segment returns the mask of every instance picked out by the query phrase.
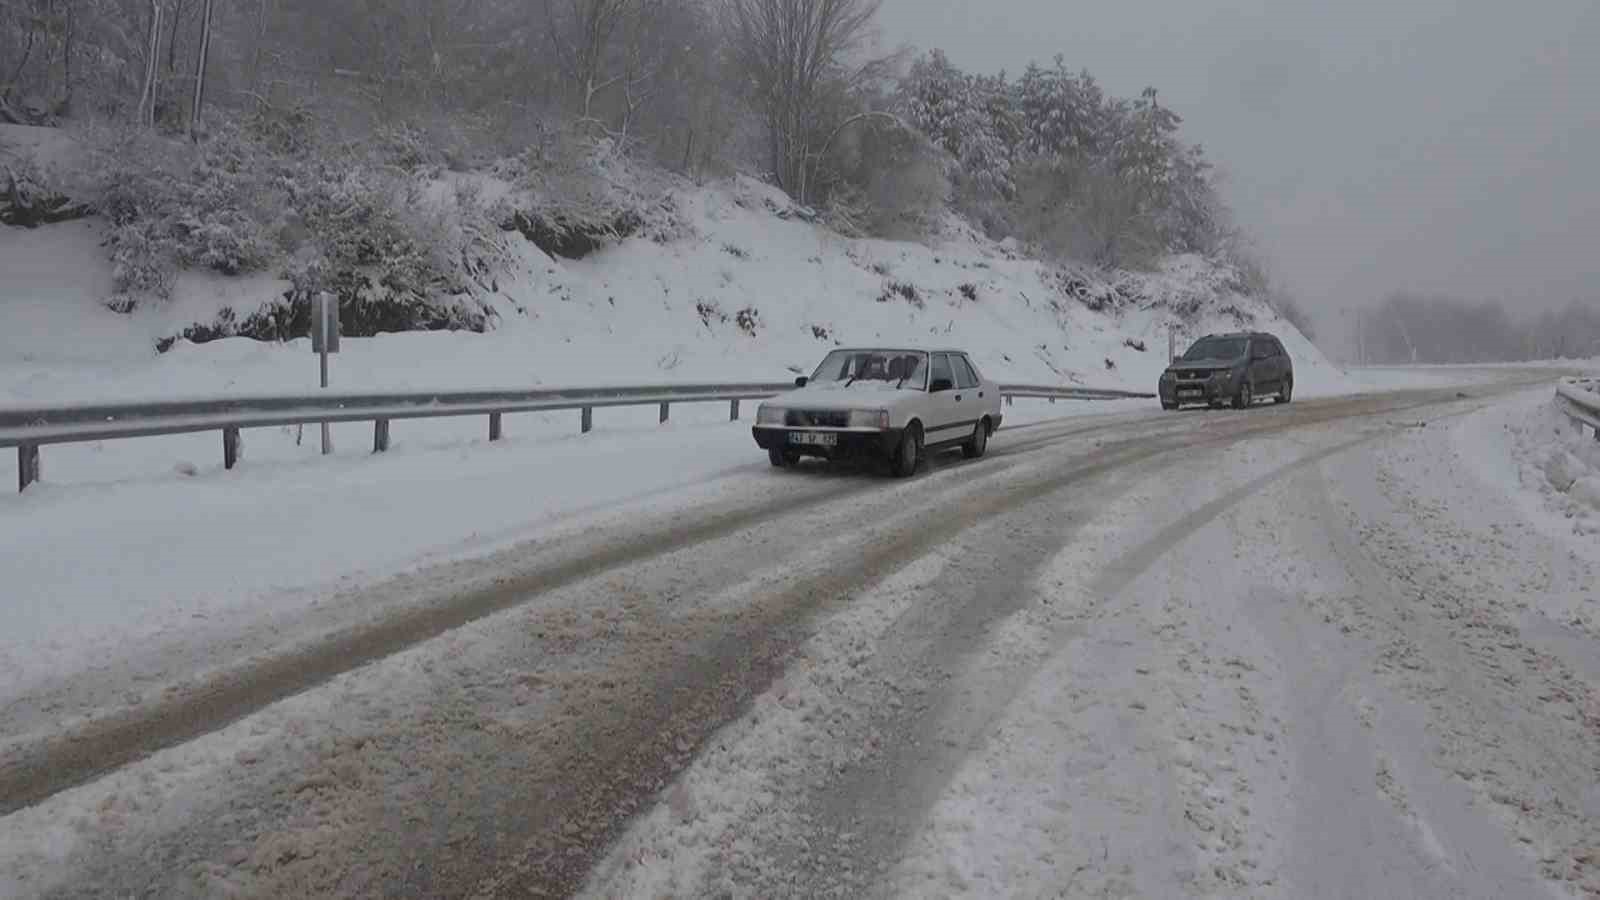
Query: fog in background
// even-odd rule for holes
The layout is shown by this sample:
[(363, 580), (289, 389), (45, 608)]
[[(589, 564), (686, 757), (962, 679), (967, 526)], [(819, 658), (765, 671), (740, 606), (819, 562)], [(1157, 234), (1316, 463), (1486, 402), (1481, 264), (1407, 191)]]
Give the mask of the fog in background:
[(1160, 88), (1162, 100), (1185, 117), (1185, 135), (1203, 144), (1226, 175), (1225, 194), (1270, 261), (1273, 274), (1313, 312), (1324, 345), (1340, 356), (1353, 351), (1354, 307), (1375, 308), (1394, 293), (1504, 302), (1513, 316), (1530, 318), (1580, 302), (1600, 306), (1600, 4), (1592, 0), (1544, 0), (1523, 4), (1486, 0), (1349, 0), (1126, 0), (1113, 4), (1065, 4), (1055, 0), (885, 0), (880, 17), (884, 42), (944, 49), (957, 64), (976, 71), (1019, 73), (1030, 59), (1046, 62), (1061, 52), (1070, 68), (1087, 68), (1114, 94), (1133, 96), (1148, 83)]

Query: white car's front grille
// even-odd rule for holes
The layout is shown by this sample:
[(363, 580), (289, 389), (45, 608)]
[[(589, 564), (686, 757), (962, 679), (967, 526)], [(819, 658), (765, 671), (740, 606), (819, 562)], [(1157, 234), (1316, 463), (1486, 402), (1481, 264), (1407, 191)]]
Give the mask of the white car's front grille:
[(849, 411), (835, 410), (798, 410), (792, 409), (787, 412), (785, 424), (791, 427), (819, 427), (844, 428), (849, 426)]

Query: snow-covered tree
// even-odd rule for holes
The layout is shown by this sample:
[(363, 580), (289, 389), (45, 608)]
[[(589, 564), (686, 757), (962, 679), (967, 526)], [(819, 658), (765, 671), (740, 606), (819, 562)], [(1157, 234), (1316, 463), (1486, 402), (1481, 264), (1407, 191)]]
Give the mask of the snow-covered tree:
[(1011, 125), (1014, 121), (1003, 75), (999, 79), (971, 76), (952, 64), (942, 51), (935, 50), (916, 60), (900, 85), (897, 102), (905, 120), (955, 159), (958, 179), (996, 196), (1009, 196), (1014, 189), (1010, 175), (1011, 161), (1017, 138)]
[(1030, 63), (1015, 88), (1016, 102), (1024, 128), (1024, 147), (1030, 153), (1040, 156), (1094, 158), (1100, 155), (1108, 126), (1104, 92), (1088, 72), (1074, 73), (1067, 69), (1063, 57), (1058, 55), (1050, 69)]
[(914, 61), (908, 74), (899, 85), (898, 104), (906, 121), (955, 158), (961, 158), (963, 131), (973, 120), (971, 78), (953, 65), (942, 51), (936, 49)]

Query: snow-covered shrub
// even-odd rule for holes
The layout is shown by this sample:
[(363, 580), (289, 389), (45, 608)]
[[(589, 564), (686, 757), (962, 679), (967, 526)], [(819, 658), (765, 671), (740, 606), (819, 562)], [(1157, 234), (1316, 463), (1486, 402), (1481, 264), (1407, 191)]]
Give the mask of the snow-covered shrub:
[(347, 160), (337, 162), (307, 161), (288, 185), (291, 208), (313, 238), (291, 262), (286, 272), (299, 297), (330, 290), (340, 297), (342, 323), (350, 335), (417, 328), (466, 328), (478, 331), (487, 326), (488, 310), (474, 298), (500, 259), (499, 236), (471, 188), (429, 193), (423, 181)]
[(718, 302), (701, 300), (696, 302), (696, 312), (705, 327), (710, 328), (713, 321), (724, 323), (729, 322), (729, 316), (723, 312)]
[(443, 155), (431, 145), (429, 136), (408, 122), (379, 124), (366, 143), (377, 163), (393, 166), (405, 172), (427, 171), (436, 166), (442, 161)]
[(920, 309), (924, 307), (924, 302), (920, 292), (915, 285), (907, 282), (888, 281), (877, 299), (878, 303), (886, 303), (898, 298)]
[(926, 235), (943, 210), (950, 193), (950, 159), (920, 133), (892, 121), (872, 119), (843, 131), (836, 143), (829, 162), (838, 179), (830, 188), (828, 206), (831, 220), (845, 231), (890, 238), (918, 238)]
[(761, 325), (759, 311), (753, 307), (746, 307), (737, 311), (735, 315), (735, 322), (740, 331), (751, 337), (756, 337)]
[(500, 211), (502, 228), (518, 231), (549, 255), (575, 259), (582, 258), (610, 243), (643, 232), (653, 236), (681, 231), (681, 217), (675, 204), (662, 199), (667, 196), (661, 175), (631, 161), (607, 138), (594, 138), (575, 128), (549, 128), (542, 130), (540, 139), (517, 157), (497, 164), (496, 173), (516, 185), (519, 193)]
[(31, 154), (9, 154), (0, 146), (0, 224), (32, 228), (41, 225), (81, 218), (93, 211), (89, 205), (75, 198), (77, 191), (54, 172), (47, 169)]
[(1142, 212), (1137, 190), (1104, 167), (1078, 162), (1036, 158), (1018, 167), (1018, 195), (1025, 199), (1014, 209), (1014, 224), (1021, 238), (1051, 257), (1063, 260), (1080, 260), (1106, 267), (1149, 269), (1165, 250), (1155, 220)]
[(244, 121), (245, 132), (267, 152), (291, 158), (304, 158), (322, 144), (323, 124), (307, 106), (297, 104), (283, 108), (265, 108), (248, 115)]
[(94, 204), (110, 223), (109, 243), (118, 293), (130, 296), (167, 297), (178, 269), (193, 267), (234, 274), (265, 269), (279, 252), (269, 230), (285, 213), (283, 192), (277, 188), (278, 171), (269, 156), (235, 128), (223, 126), (206, 144), (197, 145), (131, 130), (101, 133), (104, 141), (95, 146), (97, 196)]

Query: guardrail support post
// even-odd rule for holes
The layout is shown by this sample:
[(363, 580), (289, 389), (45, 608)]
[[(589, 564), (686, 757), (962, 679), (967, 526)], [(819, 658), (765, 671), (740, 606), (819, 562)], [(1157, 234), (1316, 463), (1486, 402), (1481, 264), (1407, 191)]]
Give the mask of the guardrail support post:
[(25, 491), (28, 486), (40, 478), (40, 455), (38, 445), (27, 444), (18, 446), (18, 464), (19, 492)]
[(586, 434), (592, 431), (593, 425), (593, 407), (583, 407), (581, 411), (581, 432)]
[(660, 403), (659, 418), (659, 423), (663, 424), (667, 422), (669, 417), (669, 408), (670, 404), (667, 402)]
[(374, 434), (373, 453), (379, 453), (388, 452), (390, 445), (390, 419), (376, 419), (374, 423)]
[(233, 469), (238, 462), (240, 446), (240, 429), (236, 427), (225, 427), (222, 432), (223, 436), (224, 464), (227, 471)]
[(1008, 407), (1014, 405), (1014, 398), (1010, 395), (1005, 395), (1005, 402)]
[(740, 410), (740, 402), (738, 399), (730, 400), (730, 421), (738, 421)]
[(492, 442), (501, 440), (503, 432), (502, 425), (502, 413), (495, 412), (490, 414), (489, 419), (489, 440)]

